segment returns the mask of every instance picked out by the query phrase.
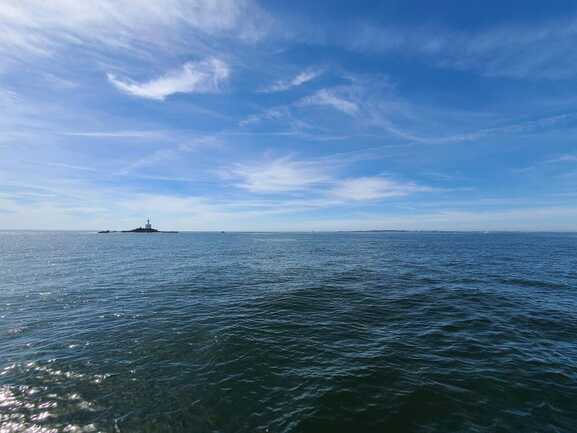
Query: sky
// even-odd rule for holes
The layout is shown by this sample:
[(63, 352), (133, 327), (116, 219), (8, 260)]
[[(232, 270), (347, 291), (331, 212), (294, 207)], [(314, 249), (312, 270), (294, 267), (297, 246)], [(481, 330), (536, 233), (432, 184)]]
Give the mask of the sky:
[(405, 229), (412, 230), (514, 230), (577, 231), (577, 4), (573, 1), (522, 0), (469, 2), (458, 0), (306, 1), (254, 0), (2, 0), (0, 10), (0, 229), (75, 230), (128, 229), (143, 225), (147, 217), (161, 230), (267, 231)]

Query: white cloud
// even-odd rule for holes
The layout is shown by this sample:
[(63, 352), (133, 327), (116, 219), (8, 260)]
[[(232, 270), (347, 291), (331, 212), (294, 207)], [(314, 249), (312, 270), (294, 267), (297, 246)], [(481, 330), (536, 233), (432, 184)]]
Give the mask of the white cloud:
[(276, 120), (281, 119), (285, 117), (290, 117), (290, 112), (289, 107), (285, 106), (280, 107), (276, 107), (268, 109), (259, 114), (255, 114), (251, 115), (246, 118), (239, 121), (239, 126), (243, 127), (259, 123), (264, 120)]
[(147, 138), (156, 139), (165, 137), (166, 133), (163, 131), (146, 130), (136, 131), (130, 131), (75, 131), (63, 132), (60, 134), (67, 136), (73, 136), (95, 138), (102, 138), (106, 139), (113, 138), (133, 138), (142, 139)]
[(307, 189), (314, 185), (330, 180), (329, 168), (316, 161), (302, 161), (294, 160), (289, 157), (284, 157), (258, 164), (247, 165), (243, 164), (236, 164), (230, 169), (223, 172), (224, 177), (240, 180), (236, 184), (237, 187), (253, 192), (260, 193), (272, 193), (298, 191)]
[(577, 162), (577, 155), (570, 154), (566, 154), (560, 156), (556, 158), (545, 161), (547, 163), (556, 163), (573, 162)]
[(118, 79), (114, 74), (107, 74), (109, 81), (117, 88), (125, 93), (144, 98), (158, 100), (163, 100), (168, 96), (178, 93), (215, 93), (221, 90), (222, 83), (228, 79), (230, 72), (228, 65), (219, 59), (214, 58), (210, 58), (202, 61), (185, 63), (180, 69), (171, 71), (160, 77), (149, 81), (140, 83), (129, 80)]
[(316, 93), (301, 100), (301, 105), (315, 105), (328, 106), (351, 116), (353, 116), (357, 114), (359, 110), (359, 106), (356, 102), (352, 101), (341, 95), (338, 89), (321, 89)]
[(238, 125), (243, 128), (254, 126), (264, 122), (273, 124), (277, 127), (283, 129), (273, 131), (249, 132), (243, 131), (239, 134), (258, 134), (294, 136), (298, 136), (305, 139), (318, 140), (331, 139), (335, 138), (335, 134), (327, 134), (325, 128), (319, 128), (319, 124), (314, 124), (302, 119), (298, 114), (294, 108), (294, 104), (289, 105), (279, 106), (267, 109), (259, 113), (250, 115), (246, 118), (239, 120)]
[(0, 52), (11, 58), (20, 58), (25, 55), (50, 55), (67, 45), (88, 46), (101, 43), (112, 48), (140, 50), (145, 44), (148, 48), (171, 45), (174, 51), (179, 45), (190, 46), (192, 32), (214, 35), (227, 35), (246, 40), (258, 39), (266, 30), (269, 17), (251, 0), (160, 0), (143, 2), (138, 0), (3, 0), (0, 4)]
[(4, 193), (0, 191), (0, 225), (6, 229), (53, 229), (72, 230), (129, 229), (141, 224), (148, 215), (152, 216), (155, 225), (164, 229), (187, 230), (242, 230), (247, 231), (278, 230), (282, 231), (301, 230), (354, 230), (387, 229), (445, 230), (576, 230), (577, 208), (551, 203), (536, 204), (532, 207), (522, 206), (508, 209), (471, 210), (476, 203), (453, 203), (443, 203), (443, 210), (433, 210), (418, 207), (409, 211), (396, 209), (358, 212), (349, 216), (340, 216), (328, 213), (321, 218), (294, 214), (314, 208), (319, 209), (339, 205), (339, 201), (309, 200), (278, 201), (274, 200), (220, 200), (198, 196), (185, 196), (160, 194), (144, 194), (134, 191), (114, 189), (95, 189), (76, 183), (70, 185), (63, 191), (41, 188)]
[(417, 192), (433, 191), (430, 187), (419, 186), (413, 183), (404, 183), (380, 177), (361, 177), (344, 180), (338, 183), (336, 187), (331, 191), (331, 195), (336, 198), (349, 201), (350, 200), (358, 201), (371, 200), (377, 200), (382, 198), (404, 196)]
[(96, 168), (91, 167), (65, 163), (60, 162), (40, 161), (23, 160), (22, 163), (29, 164), (41, 166), (61, 168), (75, 170), (85, 171), (98, 172)]
[(255, 164), (237, 164), (221, 173), (225, 179), (232, 179), (237, 187), (256, 193), (263, 193), (312, 192), (317, 199), (320, 197), (323, 205), (334, 205), (352, 201), (361, 201), (376, 200), (388, 197), (396, 197), (405, 196), (413, 193), (434, 191), (430, 187), (418, 185), (411, 182), (402, 182), (382, 177), (362, 177), (336, 180), (336, 174), (340, 168), (357, 160), (366, 158), (369, 154), (356, 154), (336, 154), (329, 158), (306, 160), (294, 160), (289, 156)]
[[(219, 136), (206, 136), (190, 137), (178, 142), (175, 146), (168, 147), (164, 146), (131, 162), (124, 167), (118, 174), (123, 175), (134, 175), (139, 170), (143, 168), (153, 167), (164, 164), (182, 157), (184, 153), (194, 152), (201, 149), (220, 148), (224, 146), (224, 142)], [(154, 177), (161, 178), (168, 180), (182, 179), (182, 177), (175, 177), (172, 168), (170, 174), (165, 176), (159, 175)]]
[(12, 109), (16, 107), (20, 103), (20, 99), (16, 93), (10, 90), (6, 89), (0, 88), (0, 107), (8, 109)]
[(401, 53), (418, 57), (439, 67), (462, 70), (471, 70), (485, 76), (520, 78), (544, 78), (548, 79), (571, 78), (577, 70), (577, 56), (572, 48), (577, 42), (577, 17), (574, 16), (525, 25), (520, 24), (495, 26), (482, 31), (458, 31), (444, 28), (422, 27), (403, 27), (395, 25), (377, 25), (367, 22), (352, 26), (346, 31), (330, 29), (323, 31), (316, 28), (299, 32), (309, 43), (315, 40), (322, 44), (335, 44), (354, 51), (387, 54)]
[(307, 70), (300, 73), (296, 76), (289, 80), (280, 80), (276, 82), (269, 87), (264, 89), (263, 92), (269, 93), (286, 91), (294, 87), (300, 86), (308, 82), (313, 80), (322, 74), (323, 70)]
[(131, 171), (147, 167), (154, 166), (160, 163), (172, 160), (177, 157), (177, 152), (173, 149), (160, 149), (139, 159), (129, 164), (120, 171), (119, 174), (125, 175), (131, 172)]
[(200, 149), (208, 149), (210, 148), (215, 149), (217, 148), (222, 149), (225, 145), (225, 141), (221, 136), (217, 135), (205, 135), (186, 139), (185, 141), (180, 142), (177, 146), (178, 150), (182, 152), (189, 152), (196, 151)]
[[(438, 211), (428, 212), (416, 211), (398, 214), (370, 213), (349, 217), (332, 217), (328, 216), (320, 221), (308, 219), (300, 220), (289, 220), (283, 226), (273, 226), (273, 231), (276, 227), (280, 230), (317, 230), (321, 231), (342, 230), (363, 230), (386, 229), (411, 230), (481, 231), (492, 230), (499, 231), (503, 230), (520, 231), (576, 231), (577, 208), (571, 207), (553, 206), (555, 207), (539, 207), (505, 210), (478, 211), (462, 210)], [(260, 229), (265, 230), (264, 224)]]

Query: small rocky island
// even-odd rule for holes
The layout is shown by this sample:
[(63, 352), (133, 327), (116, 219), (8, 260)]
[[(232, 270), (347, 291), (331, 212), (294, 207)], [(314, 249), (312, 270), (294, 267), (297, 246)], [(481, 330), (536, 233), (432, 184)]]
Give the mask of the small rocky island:
[[(123, 233), (179, 233), (175, 231), (162, 231), (152, 228), (150, 221), (150, 217), (144, 227), (140, 227), (130, 230), (123, 230), (119, 232)], [(118, 231), (104, 230), (102, 231), (97, 232), (99, 233), (117, 233)]]

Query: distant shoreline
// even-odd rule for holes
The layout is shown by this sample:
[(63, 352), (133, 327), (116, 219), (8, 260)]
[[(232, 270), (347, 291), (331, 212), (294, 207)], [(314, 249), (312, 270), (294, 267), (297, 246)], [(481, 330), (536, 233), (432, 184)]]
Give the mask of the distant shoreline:
[[(256, 231), (230, 230), (190, 230), (168, 231), (160, 231), (156, 233), (204, 233), (227, 234), (235, 233), (240, 234), (244, 233), (248, 234), (263, 233), (295, 233), (317, 234), (326, 233), (423, 233), (441, 233), (486, 234), (577, 234), (577, 231), (534, 230), (527, 230), (523, 231), (519, 230), (413, 230), (391, 229), (373, 229), (369, 230), (285, 230), (260, 230)], [(97, 233), (102, 230), (77, 229), (79, 230), (56, 229), (0, 229), (0, 233), (5, 232), (39, 232), (84, 233)], [(110, 231), (110, 233), (130, 233), (130, 231)]]

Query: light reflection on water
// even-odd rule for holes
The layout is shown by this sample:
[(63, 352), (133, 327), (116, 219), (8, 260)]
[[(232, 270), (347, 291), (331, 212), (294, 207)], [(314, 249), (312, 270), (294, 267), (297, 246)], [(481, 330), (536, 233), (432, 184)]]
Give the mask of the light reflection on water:
[(19, 385), (15, 386), (4, 385), (0, 387), (0, 433), (33, 432), (43, 433), (72, 432), (98, 432), (94, 424), (78, 424), (68, 423), (58, 419), (63, 414), (80, 414), (84, 412), (93, 412), (98, 410), (97, 405), (93, 402), (83, 399), (79, 393), (71, 392), (55, 392), (67, 387), (69, 383), (87, 382), (97, 384), (108, 378), (106, 375), (90, 377), (76, 372), (59, 370), (29, 362), (24, 365), (13, 364), (3, 369), (1, 374), (6, 375), (18, 370), (19, 374), (45, 384), (44, 386)]

